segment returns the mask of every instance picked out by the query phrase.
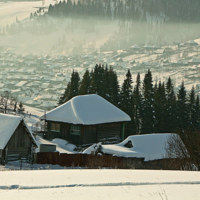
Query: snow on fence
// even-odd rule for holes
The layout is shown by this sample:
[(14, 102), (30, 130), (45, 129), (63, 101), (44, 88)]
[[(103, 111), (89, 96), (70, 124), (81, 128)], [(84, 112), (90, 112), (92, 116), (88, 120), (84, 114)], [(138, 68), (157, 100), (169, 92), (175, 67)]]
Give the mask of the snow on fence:
[(59, 154), (59, 152), (38, 152), (36, 156), (36, 163), (39, 164), (51, 164), (55, 165), (57, 164), (61, 166), (70, 167), (78, 167), (97, 168), (101, 167), (123, 169), (130, 168), (139, 169), (144, 168), (144, 158), (127, 158), (108, 155), (101, 155), (81, 154), (67, 154), (63, 153)]

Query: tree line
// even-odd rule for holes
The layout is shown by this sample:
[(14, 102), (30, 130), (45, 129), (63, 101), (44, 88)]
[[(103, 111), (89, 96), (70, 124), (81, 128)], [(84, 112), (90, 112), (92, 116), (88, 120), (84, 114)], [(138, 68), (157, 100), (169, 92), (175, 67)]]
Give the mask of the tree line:
[(79, 95), (94, 94), (98, 94), (128, 114), (131, 118), (131, 122), (126, 122), (125, 136), (137, 134), (154, 133), (162, 133), (183, 132), (187, 129), (196, 130), (200, 130), (200, 111), (199, 96), (195, 94), (194, 85), (188, 95), (187, 93), (183, 81), (176, 95), (175, 93), (173, 84), (170, 76), (165, 84), (165, 82), (157, 82), (153, 85), (153, 78), (150, 70), (146, 73), (142, 81), (138, 72), (134, 86), (133, 83), (132, 76), (130, 70), (126, 73), (126, 77), (123, 82), (122, 86), (120, 87), (117, 74), (112, 67), (109, 68), (106, 66), (99, 64), (94, 67), (91, 71), (86, 70), (81, 80), (77, 71), (73, 71), (71, 75), (71, 80), (69, 81), (64, 93), (60, 98), (58, 104), (60, 105), (66, 102), (75, 96)]
[(200, 2), (197, 0), (150, 0), (146, 1), (136, 0), (91, 0), (80, 0), (76, 1), (68, 0), (64, 0), (54, 5), (50, 5), (48, 11), (47, 10), (48, 15), (55, 16), (60, 16), (73, 17), (77, 16), (86, 17), (101, 17), (107, 19), (118, 19), (135, 20), (137, 19), (146, 21), (149, 15), (152, 16), (157, 16), (158, 18), (162, 18), (167, 21), (188, 22), (199, 22), (200, 16), (199, 10), (200, 8)]

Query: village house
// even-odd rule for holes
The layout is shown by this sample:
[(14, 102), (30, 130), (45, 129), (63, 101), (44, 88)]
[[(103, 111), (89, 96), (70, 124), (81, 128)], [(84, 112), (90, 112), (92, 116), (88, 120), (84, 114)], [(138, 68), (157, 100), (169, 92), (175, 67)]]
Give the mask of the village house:
[(77, 145), (88, 144), (98, 142), (110, 138), (117, 138), (120, 140), (124, 140), (124, 134), (125, 122), (131, 120), (129, 116), (125, 113), (103, 98), (95, 94), (87, 95), (77, 96), (73, 98), (69, 101), (62, 105), (48, 112), (40, 118), (47, 122), (47, 132), (45, 136), (45, 139), (51, 140), (55, 138), (59, 138), (64, 139), (72, 143)]
[(0, 114), (0, 125), (1, 123), (0, 130), (0, 163), (4, 164), (4, 163), (15, 160), (24, 160), (29, 161), (31, 162), (33, 158), (33, 152), (35, 147), (37, 147), (37, 144), (31, 132), (25, 122), (23, 118), (19, 116), (15, 116), (7, 114)]

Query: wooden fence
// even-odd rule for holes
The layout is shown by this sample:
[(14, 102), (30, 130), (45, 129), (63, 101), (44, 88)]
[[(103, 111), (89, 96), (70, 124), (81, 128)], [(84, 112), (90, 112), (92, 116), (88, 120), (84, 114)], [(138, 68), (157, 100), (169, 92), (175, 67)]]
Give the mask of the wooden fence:
[(39, 164), (48, 164), (57, 165), (55, 164), (65, 167), (85, 167), (93, 169), (98, 168), (104, 168), (129, 169), (155, 169), (174, 170), (178, 170), (183, 169), (187, 166), (187, 162), (185, 160), (181, 159), (164, 159), (148, 161), (144, 161), (144, 158), (128, 158), (120, 157), (109, 155), (98, 155), (76, 154), (68, 154), (56, 152), (40, 152), (36, 154), (36, 163)]
[(36, 163), (39, 164), (47, 164), (58, 165), (68, 167), (78, 167), (97, 168), (101, 167), (100, 168), (104, 167), (108, 168), (129, 169), (143, 169), (144, 167), (144, 158), (127, 158), (108, 155), (98, 155), (78, 154), (68, 154), (56, 152), (38, 152), (36, 156)]

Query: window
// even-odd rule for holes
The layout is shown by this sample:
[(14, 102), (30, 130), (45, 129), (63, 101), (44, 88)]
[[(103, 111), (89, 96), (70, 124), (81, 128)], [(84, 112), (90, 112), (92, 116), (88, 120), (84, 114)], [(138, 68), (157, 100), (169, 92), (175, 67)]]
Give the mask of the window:
[(79, 126), (71, 125), (71, 128), (70, 133), (74, 135), (80, 135), (81, 131), (81, 127)]
[(60, 124), (56, 123), (51, 123), (51, 131), (61, 132), (60, 131)]

